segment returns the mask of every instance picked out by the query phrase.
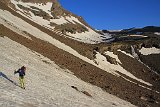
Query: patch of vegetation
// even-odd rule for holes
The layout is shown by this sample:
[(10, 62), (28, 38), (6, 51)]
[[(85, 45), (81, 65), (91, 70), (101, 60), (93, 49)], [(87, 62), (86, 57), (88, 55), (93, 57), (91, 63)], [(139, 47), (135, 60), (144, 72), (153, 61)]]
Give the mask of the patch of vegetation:
[(52, 22), (50, 22), (50, 26), (57, 26), (57, 24)]
[(36, 8), (38, 7), (30, 6), (31, 8), (39, 11), (42, 11), (42, 9)]
[(89, 30), (84, 26), (78, 23), (75, 24), (71, 23), (67, 23), (65, 24), (59, 25), (54, 28), (56, 29), (60, 29), (63, 34), (66, 34), (68, 32), (72, 34), (75, 34), (76, 32), (81, 33)]
[(28, 8), (23, 6), (19, 4), (17, 6), (22, 9), (28, 12), (30, 11), (36, 16), (44, 17), (42, 18), (48, 20), (52, 17), (50, 17), (49, 14), (38, 8), (33, 6), (29, 6), (32, 8)]
[(116, 59), (104, 54), (101, 54), (106, 57), (106, 60), (112, 64), (113, 64), (117, 65), (118, 63), (116, 60)]

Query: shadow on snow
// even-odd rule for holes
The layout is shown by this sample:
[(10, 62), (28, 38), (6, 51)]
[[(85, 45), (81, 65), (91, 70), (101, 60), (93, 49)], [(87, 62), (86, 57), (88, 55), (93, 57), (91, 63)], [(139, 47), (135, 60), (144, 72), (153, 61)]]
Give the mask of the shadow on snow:
[(13, 84), (20, 87), (19, 85), (9, 78), (6, 76), (8, 75), (6, 75), (2, 72), (0, 72), (0, 77), (1, 77), (7, 80)]

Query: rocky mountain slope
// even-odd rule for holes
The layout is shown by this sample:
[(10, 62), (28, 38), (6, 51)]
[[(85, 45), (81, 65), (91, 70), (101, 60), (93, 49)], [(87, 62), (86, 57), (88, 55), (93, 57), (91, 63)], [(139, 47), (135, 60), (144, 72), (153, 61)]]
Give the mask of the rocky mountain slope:
[[(160, 103), (160, 76), (158, 72), (159, 69), (157, 65), (160, 52), (159, 45), (160, 44), (158, 32), (154, 32), (151, 36), (147, 35), (134, 34), (130, 35), (115, 35), (96, 31), (89, 26), (82, 18), (71, 13), (61, 7), (58, 1), (54, 0), (51, 3), (46, 0), (6, 0), (4, 1), (0, 0), (0, 37), (1, 43), (0, 47), (1, 55), (1, 59), (0, 67), (2, 85), (1, 86), (0, 100), (0, 104), (5, 107), (9, 105), (18, 106), (69, 106), (73, 107), (77, 106), (104, 107), (109, 106), (113, 107), (118, 106), (136, 106), (145, 107), (150, 106), (155, 107), (159, 107)], [(28, 69), (28, 76), (26, 76), (26, 86), (27, 84), (26, 92), (32, 92), (27, 95), (23, 90), (13, 84), (16, 80), (12, 74), (15, 69), (22, 65), (26, 65)], [(117, 98), (109, 99), (108, 93), (117, 96), (123, 100)], [(26, 100), (25, 102), (19, 104), (19, 97)], [(151, 67), (146, 65), (152, 63)], [(153, 58), (158, 60), (153, 62)], [(10, 98), (8, 95), (14, 95)], [(11, 89), (15, 87), (15, 91)], [(124, 100), (129, 101), (128, 102), (122, 101)], [(33, 100), (34, 102), (28, 103)], [(70, 92), (71, 90), (75, 93)]]
[[(15, 0), (11, 0), (11, 1), (9, 4), (10, 7), (15, 10), (23, 16), (53, 31), (54, 32), (59, 34), (59, 35), (74, 39), (82, 42), (82, 41), (86, 43), (91, 43), (93, 44), (98, 43), (104, 41), (105, 38), (109, 38), (110, 36), (107, 37), (97, 33), (82, 19), (84, 18), (75, 15), (62, 8), (58, 1), (57, 0), (53, 0), (53, 3), (46, 0), (45, 1), (45, 3), (40, 3), (40, 1), (33, 1), (31, 2), (27, 0), (24, 2), (20, 0), (16, 1)], [(92, 35), (92, 39), (91, 37)]]
[[(150, 67), (158, 73), (160, 73), (159, 60), (160, 60), (159, 53), (153, 54), (152, 54), (148, 51), (150, 53), (144, 55), (139, 52), (140, 49), (143, 48), (150, 48), (147, 50), (151, 50), (152, 48), (156, 48), (159, 49), (160, 47), (160, 31), (160, 27), (152, 26), (147, 26), (143, 28), (134, 28), (126, 29), (118, 31), (112, 31), (102, 30), (102, 33), (108, 33), (115, 37), (114, 42), (124, 42), (122, 43), (123, 45), (126, 41), (128, 46), (128, 49), (130, 49), (130, 45), (134, 45), (134, 46), (139, 57), (141, 61), (148, 65)], [(153, 51), (151, 52), (155, 51), (157, 50), (152, 50)], [(130, 44), (131, 43), (133, 44)], [(126, 51), (126, 48), (125, 49)]]

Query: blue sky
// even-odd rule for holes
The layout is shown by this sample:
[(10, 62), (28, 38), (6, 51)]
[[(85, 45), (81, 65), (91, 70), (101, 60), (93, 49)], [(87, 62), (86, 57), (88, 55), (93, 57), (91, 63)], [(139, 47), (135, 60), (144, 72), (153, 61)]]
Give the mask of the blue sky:
[(160, 26), (160, 0), (59, 0), (62, 6), (66, 9), (78, 15), (83, 17), (86, 21), (86, 22), (90, 24), (93, 28), (98, 29), (118, 30), (128, 28), (134, 27), (138, 27), (151, 26), (151, 25), (156, 26)]

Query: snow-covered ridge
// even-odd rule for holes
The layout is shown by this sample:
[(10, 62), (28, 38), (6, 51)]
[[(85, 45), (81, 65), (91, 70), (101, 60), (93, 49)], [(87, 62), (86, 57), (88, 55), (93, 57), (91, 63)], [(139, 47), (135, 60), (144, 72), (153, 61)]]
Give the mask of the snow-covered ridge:
[[(117, 71), (121, 72), (121, 73), (134, 79), (150, 86), (152, 86), (151, 84), (146, 82), (142, 80), (137, 78), (127, 71), (122, 67), (120, 65), (116, 66), (115, 64), (115, 66), (106, 61), (106, 58), (102, 55), (99, 53), (98, 52), (96, 58), (98, 59), (92, 60), (88, 59), (88, 58), (81, 55), (76, 51), (70, 47), (53, 38), (47, 34), (32, 26), (23, 20), (13, 15), (9, 12), (5, 10), (0, 10), (0, 18), (2, 18), (3, 20), (4, 16), (6, 21), (1, 24), (3, 24), (9, 22), (17, 28), (22, 31), (24, 31), (34, 36), (35, 37), (48, 42), (52, 44), (60, 49), (61, 49), (81, 59), (84, 61), (89, 63), (101, 69), (114, 75), (120, 76), (119, 75), (119, 74), (115, 72)], [(117, 56), (113, 56), (113, 52), (111, 56), (111, 57), (115, 57)], [(95, 61), (99, 63), (98, 66), (95, 62)], [(9, 26), (8, 28), (10, 28)]]
[(121, 30), (107, 30), (110, 32), (119, 32), (123, 30)]
[(95, 44), (103, 42), (107, 42), (111, 41), (107, 39), (111, 39), (111, 35), (110, 34), (104, 35), (99, 34), (94, 31), (90, 28), (87, 27), (88, 31), (82, 32), (83, 33), (78, 33), (78, 32), (74, 34), (69, 33), (71, 32), (66, 32), (68, 33), (66, 34), (70, 36), (74, 38), (72, 39), (79, 41), (83, 41), (84, 43)]
[[(97, 33), (93, 30), (90, 28), (86, 26), (77, 19), (76, 17), (72, 16), (67, 16), (59, 17), (59, 19), (51, 19), (47, 20), (42, 18), (44, 17), (36, 16), (30, 11), (28, 12), (18, 7), (18, 5), (21, 5), (27, 8), (32, 9), (31, 6), (33, 6), (44, 11), (44, 12), (49, 13), (47, 14), (51, 17), (53, 17), (51, 13), (51, 10), (52, 4), (53, 3), (49, 2), (45, 4), (44, 4), (36, 3), (38, 4), (30, 3), (25, 3), (21, 1), (11, 0), (11, 4), (12, 2), (18, 10), (17, 12), (25, 17), (26, 17), (31, 20), (39, 24), (40, 25), (45, 27), (54, 32), (55, 32), (55, 26), (51, 26), (51, 23), (54, 23), (58, 25), (63, 25), (69, 23), (76, 25), (76, 23), (78, 23), (83, 26), (87, 28), (85, 29), (88, 29), (89, 30), (81, 33), (76, 32), (76, 34), (72, 34), (68, 32), (66, 34), (62, 34), (62, 32), (60, 31), (62, 35), (78, 41), (91, 44), (95, 44), (103, 42), (105, 42), (105, 39), (107, 39), (111, 38), (111, 35), (107, 34), (108, 35), (102, 35)], [(28, 13), (30, 14), (25, 14)]]
[[(62, 69), (58, 66), (52, 61), (51, 61), (47, 58), (35, 52), (34, 52), (27, 48), (22, 45), (15, 42), (6, 37), (2, 38), (1, 36), (0, 38), (0, 74), (0, 107), (10, 107), (8, 106), (17, 107), (36, 107), (34, 106), (41, 107), (107, 107), (107, 106), (111, 107), (115, 107), (115, 105), (121, 107), (135, 107), (135, 106), (131, 104), (112, 95), (105, 92), (101, 89), (97, 87), (84, 82), (73, 75), (67, 72), (70, 72), (66, 69)], [(10, 81), (14, 81), (17, 85), (18, 83), (18, 75), (14, 75), (13, 73), (15, 69), (17, 69), (24, 65), (28, 68), (27, 69), (25, 79), (26, 89), (24, 90), (10, 82)], [(90, 95), (91, 93), (92, 97), (89, 97), (81, 92), (82, 91), (87, 91)], [(73, 86), (77, 87), (79, 91), (78, 91), (70, 87)], [(44, 60), (48, 62), (49, 62), (49, 64), (44, 62)]]
[(141, 51), (140, 49), (139, 52), (144, 55), (156, 54), (160, 54), (160, 49), (154, 47), (150, 48), (146, 48), (142, 47)]
[(156, 32), (153, 34), (160, 35), (160, 32)]

